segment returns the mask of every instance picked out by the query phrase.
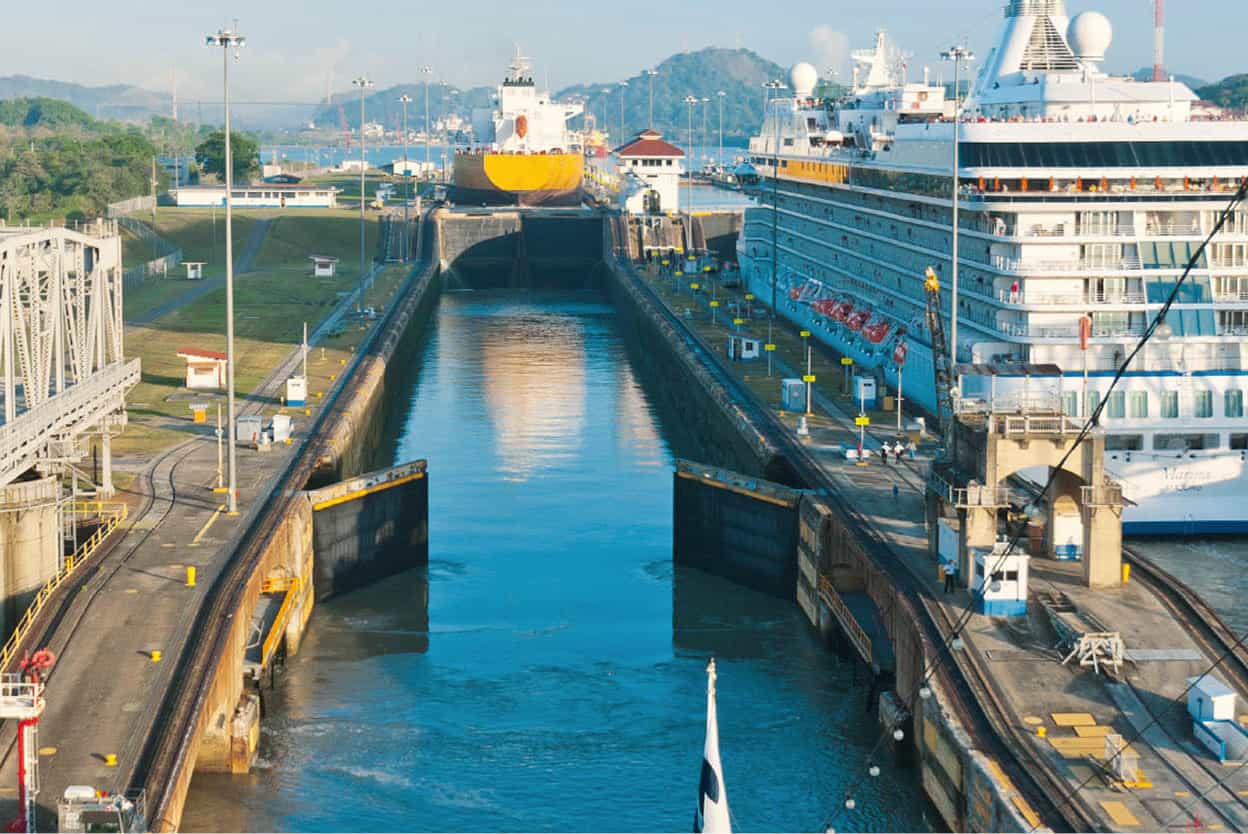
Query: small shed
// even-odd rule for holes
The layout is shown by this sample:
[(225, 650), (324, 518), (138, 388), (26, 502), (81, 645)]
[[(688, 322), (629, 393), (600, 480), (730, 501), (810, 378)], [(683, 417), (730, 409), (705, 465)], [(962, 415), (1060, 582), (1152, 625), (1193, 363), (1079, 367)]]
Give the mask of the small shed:
[(991, 550), (975, 550), (973, 556), (973, 589), (979, 612), (987, 616), (1026, 616), (1027, 606), (1030, 556), (1020, 550), (1012, 550), (1007, 542), (998, 544)]
[(339, 259), (335, 257), (327, 256), (314, 255), (309, 258), (312, 262), (313, 274), (314, 277), (335, 277), (336, 273), (336, 269)]
[(226, 383), (226, 372), (227, 354), (221, 352), (194, 348), (178, 348), (177, 355), (186, 361), (186, 387), (195, 390), (210, 390), (224, 388)]
[(186, 269), (186, 278), (189, 280), (202, 280), (204, 276), (203, 271), (206, 262), (196, 262), (184, 261), (183, 263)]
[(1195, 721), (1233, 721), (1236, 717), (1236, 692), (1222, 681), (1211, 675), (1205, 675), (1200, 678), (1188, 678), (1188, 707), (1189, 713)]

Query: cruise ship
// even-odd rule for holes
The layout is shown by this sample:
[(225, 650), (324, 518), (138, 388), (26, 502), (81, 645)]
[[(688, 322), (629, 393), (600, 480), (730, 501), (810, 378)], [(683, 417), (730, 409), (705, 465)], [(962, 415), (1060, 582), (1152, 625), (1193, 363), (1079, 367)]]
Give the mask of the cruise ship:
[(474, 108), (472, 120), (473, 136), (478, 146), (459, 149), (455, 152), (450, 200), (465, 205), (509, 205), (532, 206), (579, 205), (582, 199), (584, 156), (572, 150), (572, 139), (565, 124), (584, 110), (582, 104), (553, 102), (548, 94), (537, 90), (530, 72), (530, 62), (517, 52), (507, 76), (497, 90), (494, 108)]
[[(1223, 117), (1200, 104), (1191, 89), (1176, 81), (1140, 82), (1101, 70), (1113, 34), (1109, 19), (1091, 10), (1069, 18), (1064, 0), (1010, 0), (998, 44), (984, 57), (959, 109), (942, 83), (906, 80), (904, 62), (881, 33), (873, 49), (855, 52), (853, 90), (835, 103), (814, 98), (818, 75), (808, 63), (793, 68), (791, 92), (770, 100), (761, 134), (750, 141), (751, 162), (760, 177), (759, 205), (747, 210), (737, 255), (749, 287), (761, 300), (777, 297), (777, 311), (896, 386), (899, 358), (904, 362), (903, 396), (934, 413), (937, 404), (929, 336), (925, 326), (924, 272), (930, 265), (940, 276), (946, 335), (951, 334), (953, 140), (958, 130), (958, 363), (1054, 365), (1061, 369), (1060, 405), (1068, 415), (1086, 418), (1105, 396), (1115, 373), (1166, 299), (1248, 171), (1248, 122)], [(1248, 208), (1239, 207), (1196, 264), (1158, 338), (1151, 339), (1107, 401), (1101, 424), (1107, 439), (1107, 467), (1125, 486), (1124, 530), (1133, 535), (1230, 533), (1248, 530), (1244, 391), (1248, 384)], [(997, 395), (1024, 390), (1024, 378), (997, 378)]]

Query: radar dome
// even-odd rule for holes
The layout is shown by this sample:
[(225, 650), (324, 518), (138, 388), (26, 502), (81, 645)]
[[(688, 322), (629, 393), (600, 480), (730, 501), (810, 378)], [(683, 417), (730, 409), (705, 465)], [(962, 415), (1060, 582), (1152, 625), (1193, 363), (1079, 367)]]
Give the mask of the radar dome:
[(1087, 61), (1098, 62), (1104, 59), (1113, 37), (1112, 25), (1107, 17), (1099, 12), (1091, 11), (1078, 14), (1071, 20), (1067, 33), (1067, 40), (1076, 57)]
[(814, 66), (806, 62), (800, 62), (793, 66), (790, 72), (790, 82), (797, 98), (807, 98), (812, 95), (818, 80), (818, 73)]

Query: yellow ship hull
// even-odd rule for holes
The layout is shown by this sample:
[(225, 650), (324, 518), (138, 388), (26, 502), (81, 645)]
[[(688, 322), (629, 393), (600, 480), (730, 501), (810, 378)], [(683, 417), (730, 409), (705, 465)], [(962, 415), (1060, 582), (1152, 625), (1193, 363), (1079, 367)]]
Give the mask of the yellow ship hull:
[(524, 206), (577, 205), (581, 204), (584, 161), (580, 154), (565, 153), (533, 154), (456, 153), (454, 161), (450, 200), (461, 205), (519, 205)]

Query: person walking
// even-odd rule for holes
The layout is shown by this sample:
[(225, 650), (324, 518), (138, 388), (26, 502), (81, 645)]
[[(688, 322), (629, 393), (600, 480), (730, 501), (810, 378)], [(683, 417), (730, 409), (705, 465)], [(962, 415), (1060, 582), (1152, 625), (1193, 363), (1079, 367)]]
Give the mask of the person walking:
[(899, 488), (898, 484), (894, 483), (892, 487), (892, 492), (895, 505), (899, 502)]
[(956, 589), (957, 564), (953, 562), (945, 563), (945, 573), (944, 592), (947, 594)]
[(910, 440), (907, 447), (909, 457), (912, 461), (916, 460), (917, 450), (917, 446), (914, 440)]
[(887, 441), (884, 441), (881, 447), (881, 460), (884, 465), (888, 465), (888, 458), (891, 448)]

